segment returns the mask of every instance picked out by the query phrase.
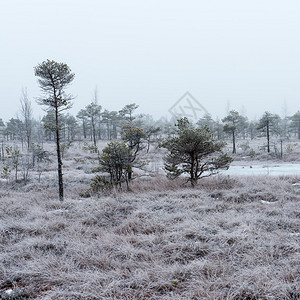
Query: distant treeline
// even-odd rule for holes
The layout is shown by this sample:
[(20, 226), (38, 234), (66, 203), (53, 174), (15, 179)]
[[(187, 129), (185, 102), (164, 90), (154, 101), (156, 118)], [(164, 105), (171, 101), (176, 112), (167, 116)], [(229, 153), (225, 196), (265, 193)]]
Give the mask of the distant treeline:
[[(116, 139), (120, 137), (123, 125), (129, 121), (147, 132), (155, 131), (155, 135), (159, 135), (168, 136), (174, 134), (176, 119), (166, 120), (167, 119), (154, 120), (152, 116), (147, 114), (134, 114), (139, 105), (133, 104), (129, 104), (120, 110), (116, 111), (103, 110), (101, 106), (93, 102), (79, 111), (75, 117), (69, 113), (59, 115), (61, 138), (67, 141), (82, 140), (91, 140), (91, 141)], [(258, 121), (251, 120), (235, 111), (230, 111), (228, 115), (221, 120), (212, 118), (210, 114), (205, 115), (195, 123), (200, 127), (207, 126), (212, 133), (215, 139), (219, 140), (226, 139), (234, 133), (235, 138), (252, 139), (262, 136), (263, 132), (268, 130), (270, 135), (276, 136), (285, 139), (295, 138), (300, 139), (300, 110), (292, 115), (282, 118), (279, 115), (265, 112)], [(20, 113), (21, 117), (11, 118), (6, 124), (0, 117), (0, 139), (3, 141), (18, 141), (22, 143), (27, 144), (34, 141), (40, 143), (44, 141), (51, 141), (55, 139), (55, 116), (53, 110), (48, 110), (46, 114), (39, 120), (34, 119), (31, 113)]]

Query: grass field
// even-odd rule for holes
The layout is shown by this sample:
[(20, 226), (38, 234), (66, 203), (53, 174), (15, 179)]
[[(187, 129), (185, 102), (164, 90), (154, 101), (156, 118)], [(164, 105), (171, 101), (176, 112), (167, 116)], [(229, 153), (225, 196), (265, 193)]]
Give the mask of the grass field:
[(111, 195), (87, 198), (79, 198), (78, 193), (87, 186), (76, 177), (73, 182), (66, 182), (66, 199), (62, 204), (58, 201), (56, 185), (49, 180), (12, 188), (0, 187), (0, 298), (9, 299), (192, 299), (300, 299), (300, 229), (299, 217), (300, 179), (293, 177), (226, 177), (220, 176), (203, 179), (197, 187), (192, 189), (180, 180), (170, 182), (163, 175), (153, 178), (136, 180), (132, 187), (133, 192), (125, 193), (112, 192)]

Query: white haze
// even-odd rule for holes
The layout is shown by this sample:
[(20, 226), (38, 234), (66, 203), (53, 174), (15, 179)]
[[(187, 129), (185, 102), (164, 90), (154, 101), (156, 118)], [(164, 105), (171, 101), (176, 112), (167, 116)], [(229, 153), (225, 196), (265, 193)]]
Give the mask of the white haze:
[(34, 117), (42, 116), (44, 113), (34, 100), (40, 93), (33, 69), (36, 65), (44, 60), (49, 59), (67, 63), (76, 75), (74, 82), (69, 91), (77, 96), (71, 113), (75, 114), (92, 100), (94, 91), (97, 85), (99, 104), (110, 110), (119, 110), (126, 104), (135, 102), (140, 105), (139, 112), (152, 114), (155, 118), (168, 115), (168, 110), (187, 90), (215, 117), (223, 117), (228, 109), (235, 109), (246, 114), (251, 118), (259, 117), (266, 109), (281, 115), (294, 113), (300, 109), (300, 17), (300, 1), (254, 0), (250, 1), (216, 0), (209, 1), (185, 0), (144, 1), (130, 0), (124, 1), (82, 0), (1, 0), (0, 23), (1, 38), (0, 73), (0, 92), (1, 110), (0, 117), (6, 121), (18, 112), (21, 89), (27, 87), (29, 97), (34, 102)]

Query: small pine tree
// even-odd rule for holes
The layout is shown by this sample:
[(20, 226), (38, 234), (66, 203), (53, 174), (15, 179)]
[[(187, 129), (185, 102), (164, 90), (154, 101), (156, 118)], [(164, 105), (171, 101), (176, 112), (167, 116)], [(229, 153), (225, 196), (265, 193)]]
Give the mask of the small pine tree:
[[(131, 155), (130, 154), (131, 163), (133, 163), (136, 161), (138, 153), (145, 148), (144, 139), (145, 139), (145, 135), (144, 130), (140, 128), (129, 124), (128, 125), (124, 125), (122, 129), (122, 138), (128, 147), (130, 151)], [(129, 171), (128, 176), (129, 182), (132, 178), (132, 171)]]
[(226, 132), (232, 135), (232, 140), (233, 148), (232, 153), (235, 154), (236, 152), (236, 134), (244, 128), (245, 128), (247, 123), (247, 119), (236, 111), (233, 110), (229, 112), (228, 116), (227, 116), (221, 120), (224, 124), (223, 128), (224, 132)]
[(131, 151), (127, 145), (123, 142), (117, 141), (113, 141), (108, 144), (102, 151), (102, 153), (99, 158), (99, 167), (93, 171), (100, 171), (108, 173), (110, 177), (110, 183), (120, 188), (122, 187), (122, 183), (126, 182), (127, 189), (129, 189), (129, 173), (132, 172), (132, 158)]
[(271, 134), (279, 134), (279, 127), (278, 125), (280, 118), (277, 114), (273, 114), (269, 112), (265, 112), (264, 114), (259, 121), (257, 126), (257, 130), (262, 132), (266, 134), (267, 142), (267, 151), (269, 154), (270, 150), (270, 140)]
[(232, 160), (232, 158), (222, 152), (224, 144), (223, 142), (218, 142), (214, 140), (211, 133), (208, 128), (196, 128), (189, 122), (187, 118), (178, 119), (176, 136), (174, 137), (168, 138), (160, 144), (160, 147), (166, 148), (169, 152), (165, 157), (165, 169), (168, 173), (167, 176), (172, 179), (176, 178), (182, 174), (188, 174), (192, 186), (194, 186), (200, 178), (210, 176), (219, 172), (219, 170), (228, 169), (229, 165)]
[(12, 170), (16, 171), (15, 172), (15, 181), (19, 180), (18, 179), (18, 173), (20, 164), (20, 160), (22, 156), (19, 149), (13, 149), (13, 147), (12, 146), (8, 146), (5, 148), (7, 157), (6, 157), (4, 166), (3, 167), (1, 175), (2, 178), (9, 180)]

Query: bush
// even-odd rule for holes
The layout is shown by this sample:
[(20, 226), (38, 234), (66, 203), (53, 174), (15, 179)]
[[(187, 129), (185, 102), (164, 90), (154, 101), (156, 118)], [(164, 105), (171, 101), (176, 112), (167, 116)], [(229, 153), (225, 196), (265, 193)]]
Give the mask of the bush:
[(256, 153), (254, 150), (254, 149), (251, 148), (249, 152), (250, 157), (253, 158), (255, 157)]
[(92, 180), (90, 184), (91, 190), (94, 193), (100, 193), (98, 192), (106, 193), (110, 191), (113, 187), (112, 183), (103, 176), (97, 175), (92, 179)]
[(83, 150), (88, 151), (91, 153), (97, 153), (98, 151), (98, 150), (97, 146), (93, 145), (94, 144), (89, 144), (85, 142), (83, 146)]

